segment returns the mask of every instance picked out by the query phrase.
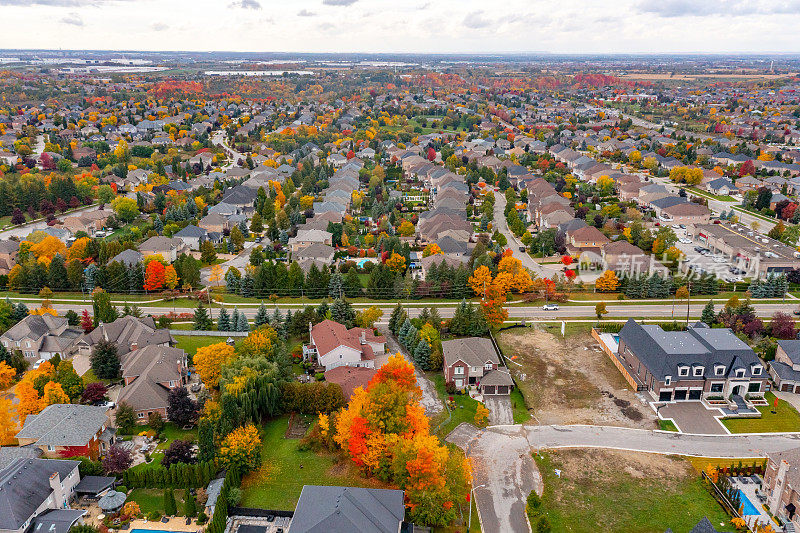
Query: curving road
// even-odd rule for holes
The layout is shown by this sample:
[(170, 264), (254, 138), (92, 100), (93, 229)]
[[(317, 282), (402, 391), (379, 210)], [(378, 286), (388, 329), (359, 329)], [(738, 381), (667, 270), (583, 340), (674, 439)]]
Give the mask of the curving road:
[(493, 227), (506, 237), (513, 256), (521, 261), (523, 266), (540, 276), (545, 275), (543, 266), (539, 264), (526, 252), (521, 252), (520, 249), (523, 245), (521, 241), (510, 231), (504, 213), (507, 202), (504, 194), (496, 191), (493, 218)]

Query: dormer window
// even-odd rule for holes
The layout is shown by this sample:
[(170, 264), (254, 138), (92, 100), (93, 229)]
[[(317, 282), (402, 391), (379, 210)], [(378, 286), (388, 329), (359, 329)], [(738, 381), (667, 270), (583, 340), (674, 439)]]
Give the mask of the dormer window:
[(704, 371), (704, 367), (700, 366), (697, 366), (693, 368), (693, 374), (695, 377), (699, 377), (703, 376)]
[(714, 371), (715, 375), (719, 376), (724, 374), (725, 368), (725, 366), (723, 365), (717, 365), (714, 367)]
[(754, 365), (751, 367), (751, 371), (754, 376), (757, 375), (761, 375), (762, 373), (762, 366), (760, 365)]
[(671, 376), (665, 376), (665, 385), (669, 386), (671, 383)]
[(736, 369), (735, 372), (735, 376), (738, 378), (740, 378), (744, 377), (745, 371), (744, 369)]
[(689, 374), (689, 367), (687, 366), (679, 366), (678, 370), (679, 372), (679, 376), (688, 376)]

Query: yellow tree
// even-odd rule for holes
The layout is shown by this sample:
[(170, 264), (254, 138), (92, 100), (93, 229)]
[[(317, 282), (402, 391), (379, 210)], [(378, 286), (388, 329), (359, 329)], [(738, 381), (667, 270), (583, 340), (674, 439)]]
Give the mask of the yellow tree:
[(261, 461), (261, 438), (257, 428), (251, 424), (238, 427), (225, 437), (218, 451), (218, 457), (223, 467), (236, 469), (240, 472), (246, 472), (259, 466)]
[(222, 268), (218, 263), (212, 267), (210, 276), (209, 280), (212, 285), (218, 286), (223, 278)]
[(427, 257), (432, 255), (441, 254), (442, 250), (437, 243), (429, 243), (423, 250), (423, 257)]
[(27, 416), (33, 414), (37, 414), (41, 411), (42, 407), (38, 393), (34, 387), (32, 382), (27, 380), (23, 380), (15, 387), (15, 394), (19, 401), (17, 405), (17, 413), (20, 425), (24, 425)]
[(498, 269), (501, 274), (506, 273), (510, 275), (503, 283), (508, 291), (513, 290), (522, 293), (530, 289), (532, 282), (530, 275), (526, 269), (522, 265), (520, 260), (509, 255), (502, 258), (498, 265)]
[(17, 425), (14, 419), (14, 410), (11, 399), (0, 398), (0, 445), (5, 445), (10, 444), (16, 432)]
[(468, 280), (470, 286), (476, 295), (483, 296), (486, 287), (492, 283), (492, 275), (490, 269), (484, 265), (480, 265), (473, 273)]
[(195, 367), (200, 376), (202, 381), (210, 388), (214, 388), (218, 387), (221, 368), (223, 364), (231, 360), (235, 357), (234, 348), (223, 342), (199, 348), (198, 349), (193, 359)]
[(164, 273), (164, 277), (165, 285), (170, 289), (174, 289), (177, 287), (179, 280), (176, 270), (173, 265), (166, 265)]
[(0, 391), (4, 391), (10, 386), (13, 381), (16, 374), (16, 370), (3, 361), (0, 361)]
[(61, 384), (51, 381), (45, 385), (42, 398), (41, 397), (42, 409), (50, 405), (59, 404), (69, 404), (70, 400), (68, 395), (64, 391)]
[(357, 313), (356, 320), (358, 326), (364, 328), (372, 328), (377, 320), (383, 316), (383, 311), (374, 305)]
[(476, 408), (476, 412), (474, 418), (474, 422), (476, 426), (481, 427), (486, 427), (488, 424), (489, 410), (481, 403), (479, 403)]
[(406, 269), (406, 262), (405, 258), (401, 255), (395, 252), (393, 252), (389, 258), (385, 262), (386, 266), (392, 271), (397, 273), (402, 272)]
[(619, 280), (617, 277), (615, 272), (611, 270), (606, 270), (597, 280), (595, 283), (596, 290), (603, 292), (611, 292), (616, 291), (619, 285)]
[(31, 247), (31, 251), (37, 259), (44, 258), (51, 260), (57, 254), (61, 254), (63, 258), (66, 254), (66, 247), (64, 243), (54, 236), (49, 235), (41, 241)]

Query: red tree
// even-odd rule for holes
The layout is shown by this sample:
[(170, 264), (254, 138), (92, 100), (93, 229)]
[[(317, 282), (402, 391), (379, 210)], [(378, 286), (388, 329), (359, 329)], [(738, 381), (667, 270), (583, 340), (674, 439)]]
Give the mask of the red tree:
[(793, 339), (796, 337), (797, 331), (795, 327), (795, 322), (789, 314), (781, 312), (777, 312), (772, 316), (771, 327), (772, 336), (773, 336), (779, 339)]
[(572, 264), (573, 260), (572, 256), (568, 255), (563, 255), (561, 259), (562, 265), (563, 263), (566, 267)]
[(143, 286), (146, 291), (154, 291), (159, 290), (165, 286), (165, 267), (160, 261), (154, 260), (149, 263), (146, 269), (145, 281)]
[(429, 147), (427, 153), (427, 157), (429, 161), (434, 161), (436, 158), (436, 152), (434, 148), (433, 147)]
[(752, 160), (747, 160), (741, 165), (739, 172), (739, 176), (742, 177), (748, 175), (755, 175), (755, 168), (754, 164)]
[(84, 309), (82, 316), (80, 325), (86, 334), (87, 333), (91, 332), (94, 328), (92, 319), (87, 310)]

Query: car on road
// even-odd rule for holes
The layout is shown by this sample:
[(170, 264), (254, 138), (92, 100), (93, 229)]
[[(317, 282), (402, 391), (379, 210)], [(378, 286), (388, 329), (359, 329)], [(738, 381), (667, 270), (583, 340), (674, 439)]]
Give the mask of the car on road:
[(554, 303), (547, 303), (542, 306), (543, 311), (555, 311), (559, 310), (559, 305)]
[(519, 249), (520, 252), (526, 252), (527, 250), (528, 249), (524, 246), (520, 246)]

